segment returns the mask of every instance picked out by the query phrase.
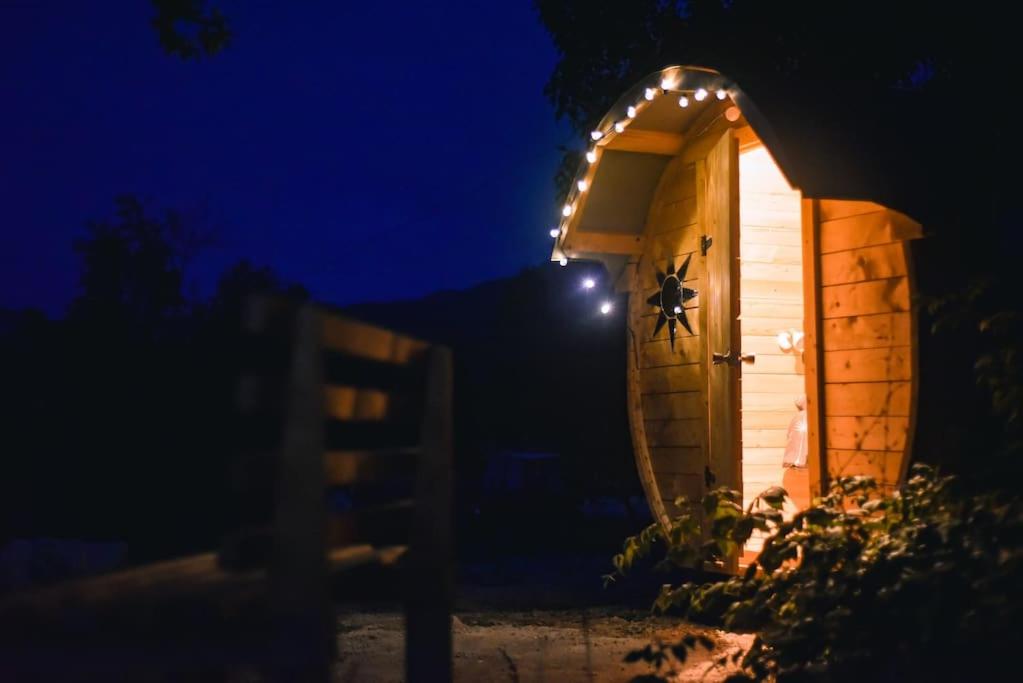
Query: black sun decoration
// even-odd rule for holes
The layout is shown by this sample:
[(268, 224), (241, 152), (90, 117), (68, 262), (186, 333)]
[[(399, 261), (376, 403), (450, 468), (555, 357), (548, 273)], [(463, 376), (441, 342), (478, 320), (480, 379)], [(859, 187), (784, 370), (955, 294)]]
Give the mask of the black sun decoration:
[(656, 335), (667, 322), (671, 348), (673, 352), (676, 333), (676, 323), (680, 322), (689, 333), (693, 334), (685, 309), (685, 303), (697, 296), (697, 291), (683, 286), (682, 283), (685, 278), (691, 259), (690, 254), (676, 273), (673, 259), (669, 257), (666, 274), (656, 270), (656, 277), (660, 290), (647, 299), (647, 303), (659, 308), (659, 313), (652, 337)]

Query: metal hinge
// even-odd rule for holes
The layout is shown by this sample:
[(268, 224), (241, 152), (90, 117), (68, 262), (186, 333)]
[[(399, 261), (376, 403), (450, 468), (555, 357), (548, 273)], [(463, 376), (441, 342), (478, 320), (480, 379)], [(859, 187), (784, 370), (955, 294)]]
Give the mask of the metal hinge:
[(700, 240), (700, 250), (702, 255), (706, 256), (707, 253), (713, 242), (712, 238), (705, 235), (701, 235)]

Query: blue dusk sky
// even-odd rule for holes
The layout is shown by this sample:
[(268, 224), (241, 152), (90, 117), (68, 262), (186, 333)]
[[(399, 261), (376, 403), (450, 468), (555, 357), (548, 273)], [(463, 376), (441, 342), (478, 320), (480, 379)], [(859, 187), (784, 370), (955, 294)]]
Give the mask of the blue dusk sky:
[(220, 241), (196, 261), (189, 274), (199, 294), (209, 293), (222, 269), (241, 259), (273, 267), (284, 279), (306, 285), (316, 298), (338, 304), (413, 297), (508, 275), (549, 258), (548, 228), (557, 219), (552, 178), (560, 155), (558, 145), (575, 142), (567, 124), (557, 122), (541, 91), (557, 56), (529, 1), (384, 3), (223, 1), (218, 4), (230, 19), (234, 42), (214, 58), (185, 62), (163, 53), (149, 24), (153, 10), (145, 0), (82, 2), (0, 1), (0, 308), (38, 307), (59, 316), (75, 293), (80, 270), (71, 245), (89, 220), (111, 218), (117, 195), (136, 194), (155, 210), (174, 209), (201, 215)]

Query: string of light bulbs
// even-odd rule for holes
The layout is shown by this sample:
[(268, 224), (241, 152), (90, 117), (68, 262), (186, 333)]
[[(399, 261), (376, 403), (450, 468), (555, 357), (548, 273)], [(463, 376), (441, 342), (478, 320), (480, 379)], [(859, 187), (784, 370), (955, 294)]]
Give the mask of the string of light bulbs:
[[(609, 315), (614, 309), (613, 303), (610, 298), (606, 298), (601, 303), (599, 307), (600, 313), (605, 316)], [(592, 291), (597, 287), (597, 282), (595, 278), (591, 276), (586, 276), (581, 283), (583, 289), (588, 292)]]
[[(687, 109), (693, 100), (703, 102), (711, 96), (711, 91), (703, 87), (682, 89), (677, 87), (675, 79), (667, 77), (660, 81), (660, 87), (645, 87), (643, 93), (643, 100), (627, 107), (626, 118), (617, 121), (606, 131), (598, 129), (591, 131), (590, 138), (595, 143), (614, 133), (618, 134), (623, 133), (628, 125), (639, 113), (640, 107), (662, 95), (678, 95), (678, 107)], [(571, 217), (575, 210), (575, 204), (581, 194), (589, 190), (589, 182), (584, 178), (576, 180), (575, 191), (561, 209), (562, 220), (561, 224), (549, 230), (549, 236), (559, 242), (567, 226), (567, 219)], [(588, 164), (595, 164), (599, 157), (596, 147), (592, 147), (584, 154)], [(723, 87), (717, 87), (713, 93), (716, 100), (723, 101), (728, 97), (728, 91)], [(563, 253), (559, 260), (560, 266), (567, 266), (569, 259)]]
[[(593, 143), (597, 143), (610, 135), (624, 133), (627, 127), (637, 116), (645, 105), (660, 96), (670, 94), (678, 97), (677, 104), (682, 109), (688, 108), (694, 101), (698, 103), (706, 101), (711, 95), (711, 91), (704, 87), (682, 89), (677, 87), (677, 73), (663, 78), (657, 87), (646, 87), (643, 91), (643, 99), (625, 109), (625, 118), (616, 120), (608, 130), (594, 129), (589, 136)], [(570, 192), (568, 199), (561, 209), (562, 222), (549, 230), (549, 235), (560, 247), (560, 242), (566, 231), (569, 219), (575, 211), (575, 205), (581, 195), (589, 189), (589, 181), (585, 178), (579, 178), (575, 183), (575, 192)], [(599, 158), (596, 144), (585, 152), (585, 161), (591, 166), (597, 162)], [(605, 316), (610, 315), (614, 309), (612, 299), (603, 299), (599, 307), (599, 312)], [(714, 98), (719, 101), (727, 99), (729, 94), (725, 87), (720, 86), (713, 90)], [(583, 290), (592, 291), (596, 286), (596, 280), (592, 277), (585, 277), (582, 282)], [(568, 256), (562, 251), (559, 260), (560, 267), (568, 266)], [(675, 313), (681, 312), (677, 306)]]

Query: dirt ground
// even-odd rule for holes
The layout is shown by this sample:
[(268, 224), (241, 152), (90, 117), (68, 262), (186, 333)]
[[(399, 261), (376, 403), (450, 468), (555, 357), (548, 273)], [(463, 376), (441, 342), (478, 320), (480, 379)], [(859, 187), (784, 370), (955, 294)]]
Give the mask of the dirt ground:
[[(722, 681), (730, 671), (713, 666), (712, 656), (747, 648), (753, 637), (678, 623), (675, 619), (652, 616), (646, 612), (599, 608), (584, 608), (572, 610), (461, 612), (453, 620), (455, 681), (464, 682), (484, 681), (522, 683), (548, 681), (557, 683), (629, 681), (633, 676), (652, 672), (646, 664), (624, 663), (623, 658), (630, 650), (639, 649), (655, 639), (673, 643), (687, 633), (707, 635), (716, 644), (712, 655), (700, 649), (690, 655), (684, 667), (667, 678), (677, 681)], [(404, 638), (401, 613), (349, 611), (339, 617), (339, 660), (334, 681), (380, 683), (403, 681)]]

